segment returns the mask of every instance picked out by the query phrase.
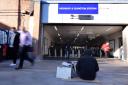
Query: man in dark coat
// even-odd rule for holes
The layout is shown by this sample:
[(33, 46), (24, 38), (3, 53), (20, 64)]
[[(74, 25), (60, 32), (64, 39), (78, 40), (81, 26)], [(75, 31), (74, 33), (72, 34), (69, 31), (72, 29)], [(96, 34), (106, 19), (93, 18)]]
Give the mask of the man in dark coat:
[(9, 32), (9, 57), (12, 57), (13, 63), (10, 64), (10, 66), (15, 66), (16, 65), (16, 61), (18, 56), (19, 48), (20, 38), (20, 34), (17, 32), (15, 27), (12, 27), (10, 31)]
[(78, 61), (76, 66), (76, 70), (78, 75), (81, 79), (88, 80), (94, 80), (96, 77), (96, 72), (99, 71), (99, 67), (97, 61), (96, 60), (92, 55), (92, 54), (91, 50), (86, 50), (79, 60)]
[(15, 28), (14, 31), (15, 29), (15, 35), (16, 33), (14, 40), (13, 47), (14, 45), (14, 55), (15, 57), (13, 59), (13, 63), (16, 64), (16, 61), (19, 56), (19, 49), (20, 37), (20, 33), (17, 32)]

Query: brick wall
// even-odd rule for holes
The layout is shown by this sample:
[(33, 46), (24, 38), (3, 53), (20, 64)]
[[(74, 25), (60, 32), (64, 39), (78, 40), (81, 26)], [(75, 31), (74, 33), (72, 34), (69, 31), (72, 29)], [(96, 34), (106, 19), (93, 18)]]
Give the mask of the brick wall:
[[(40, 32), (39, 34), (40, 28), (40, 2), (38, 2), (34, 3), (34, 6), (32, 0), (0, 0), (0, 28), (7, 28), (14, 27), (18, 28), (20, 25), (26, 27), (29, 31), (30, 27), (30, 18), (34, 17), (32, 18), (34, 18), (33, 25), (34, 26), (33, 33), (34, 45), (36, 53), (38, 54), (39, 50), (40, 50), (39, 47), (40, 47), (39, 40)], [(25, 14), (25, 10), (26, 11), (30, 12), (32, 8), (33, 6), (34, 12), (35, 12), (33, 16), (31, 16), (27, 14)]]
[[(30, 16), (25, 17), (27, 16), (22, 16), (22, 12), (25, 10), (29, 10), (30, 8), (30, 4), (31, 0), (4, 0), (0, 0), (0, 27), (5, 27), (3, 26), (7, 27), (5, 26), (10, 27), (16, 27), (17, 28), (18, 27), (18, 23), (22, 25), (23, 25), (24, 20), (27, 20), (25, 22), (25, 26), (28, 27), (27, 24), (28, 26), (28, 17)], [(19, 12), (19, 17), (18, 15)], [(20, 3), (18, 2), (20, 1)]]
[(5, 27), (10, 27), (14, 26), (17, 27), (18, 13), (18, 0), (0, 0), (0, 27), (5, 28), (3, 27), (7, 28)]

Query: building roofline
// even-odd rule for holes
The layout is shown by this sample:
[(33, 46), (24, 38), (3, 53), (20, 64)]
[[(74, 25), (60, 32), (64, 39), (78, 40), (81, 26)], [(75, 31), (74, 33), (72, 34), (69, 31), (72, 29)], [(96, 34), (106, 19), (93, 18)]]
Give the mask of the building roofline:
[(41, 0), (42, 3), (52, 3), (50, 4), (55, 3), (95, 3), (108, 4), (128, 4), (128, 0)]

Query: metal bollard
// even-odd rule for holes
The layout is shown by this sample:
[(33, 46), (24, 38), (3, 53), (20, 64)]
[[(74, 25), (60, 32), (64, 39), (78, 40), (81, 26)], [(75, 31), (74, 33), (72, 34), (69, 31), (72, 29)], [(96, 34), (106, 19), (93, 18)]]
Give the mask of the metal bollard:
[(80, 49), (78, 49), (78, 58), (80, 58)]
[(55, 53), (54, 57), (57, 57), (57, 52), (55, 48), (54, 53)]
[(49, 54), (48, 53), (49, 57), (51, 57), (51, 53), (49, 48), (48, 52)]
[(60, 50), (60, 57), (64, 56), (62, 54), (62, 47)]
[(75, 54), (74, 53), (74, 49), (72, 49), (72, 58), (74, 58)]

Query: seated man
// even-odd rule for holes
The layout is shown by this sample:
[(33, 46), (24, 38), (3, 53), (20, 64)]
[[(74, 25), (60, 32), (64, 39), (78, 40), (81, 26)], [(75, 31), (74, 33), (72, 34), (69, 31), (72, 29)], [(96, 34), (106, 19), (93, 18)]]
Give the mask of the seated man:
[(96, 76), (96, 72), (100, 69), (99, 68), (98, 64), (96, 60), (92, 55), (92, 54), (91, 50), (86, 50), (83, 55), (84, 56), (80, 56), (82, 57), (78, 60), (76, 67), (76, 71), (78, 75), (81, 79), (88, 80), (94, 80)]

